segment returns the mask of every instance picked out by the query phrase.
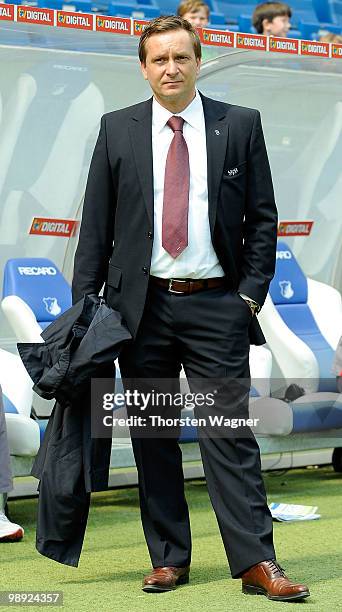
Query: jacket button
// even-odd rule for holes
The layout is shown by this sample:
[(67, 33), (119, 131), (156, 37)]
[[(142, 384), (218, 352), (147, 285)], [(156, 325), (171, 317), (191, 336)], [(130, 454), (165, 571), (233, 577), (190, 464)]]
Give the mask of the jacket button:
[(148, 269), (145, 265), (142, 269), (143, 272), (146, 276), (148, 273)]
[(152, 239), (153, 235), (154, 234), (150, 231), (149, 230), (148, 234), (147, 234), (149, 239)]

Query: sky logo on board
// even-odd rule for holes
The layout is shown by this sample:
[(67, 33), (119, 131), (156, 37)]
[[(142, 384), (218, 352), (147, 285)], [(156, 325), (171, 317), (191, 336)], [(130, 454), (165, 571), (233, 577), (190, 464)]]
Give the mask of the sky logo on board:
[(41, 228), (42, 224), (43, 223), (39, 221), (35, 221), (33, 224), (33, 228), (35, 231), (39, 231)]
[(332, 47), (332, 56), (335, 57), (342, 57), (342, 43), (341, 45), (337, 45), (333, 44)]
[(147, 22), (143, 20), (139, 21), (134, 21), (134, 34), (138, 34), (139, 35), (144, 31), (148, 24), (148, 22)]

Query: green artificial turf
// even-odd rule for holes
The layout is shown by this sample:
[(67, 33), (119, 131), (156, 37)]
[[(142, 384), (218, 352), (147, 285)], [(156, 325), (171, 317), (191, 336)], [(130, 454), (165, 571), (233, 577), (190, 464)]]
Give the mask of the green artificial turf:
[[(199, 610), (206, 611), (287, 609), (291, 606), (300, 606), (308, 612), (342, 610), (342, 537), (341, 474), (335, 473), (330, 465), (316, 469), (297, 469), (282, 473), (271, 472), (264, 475), (269, 501), (317, 505), (322, 518), (316, 521), (286, 524), (274, 522), (274, 536), (278, 560), (292, 579), (309, 584), (312, 596), (300, 603), (271, 602), (262, 596), (242, 595), (240, 580), (231, 580), (215, 517), (211, 507), (204, 480), (186, 482), (186, 493), (190, 510), (193, 539), (193, 559), (190, 582), (173, 592), (156, 594), (141, 592), (141, 578), (150, 568), (149, 560), (140, 522), (137, 488), (113, 490), (93, 495), (87, 531), (79, 568), (64, 566), (41, 556), (34, 549), (37, 499), (31, 499), (10, 501), (9, 508), (12, 518), (25, 528), (25, 537), (20, 543), (0, 544), (1, 571), (0, 578), (0, 590), (62, 590), (64, 594), (64, 609), (94, 611), (100, 610), (137, 612), (141, 611), (194, 612)], [(29, 610), (42, 609), (31, 605)]]

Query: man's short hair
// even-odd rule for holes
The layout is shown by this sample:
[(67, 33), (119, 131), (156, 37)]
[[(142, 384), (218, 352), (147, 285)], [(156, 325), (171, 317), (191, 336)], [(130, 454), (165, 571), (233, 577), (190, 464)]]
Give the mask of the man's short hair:
[(202, 0), (183, 0), (178, 6), (177, 11), (177, 15), (181, 17), (188, 13), (194, 13), (203, 8), (206, 12), (209, 21), (210, 15), (210, 9), (208, 5)]
[(281, 16), (288, 16), (290, 19), (292, 15), (292, 10), (288, 4), (280, 2), (264, 2), (266, 3), (259, 4), (254, 11), (252, 18), (253, 25), (258, 33), (261, 34), (263, 33), (263, 20), (265, 19), (270, 22), (276, 17)]
[(150, 21), (141, 35), (139, 43), (139, 59), (141, 63), (146, 63), (146, 41), (152, 36), (156, 34), (161, 34), (169, 31), (182, 29), (188, 32), (192, 39), (194, 51), (196, 59), (201, 59), (201, 45), (199, 37), (196, 31), (188, 21), (178, 16), (170, 15), (156, 18)]

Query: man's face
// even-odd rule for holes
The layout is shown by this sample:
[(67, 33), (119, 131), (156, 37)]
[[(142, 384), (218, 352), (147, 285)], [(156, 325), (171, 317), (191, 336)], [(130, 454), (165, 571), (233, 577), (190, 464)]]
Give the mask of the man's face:
[(191, 12), (189, 12), (185, 13), (182, 17), (192, 24), (192, 26), (197, 28), (202, 27), (206, 27), (208, 24), (208, 17), (207, 12), (204, 7), (201, 7), (196, 10)]
[(275, 17), (272, 21), (264, 20), (263, 21), (264, 34), (273, 36), (282, 37), (287, 37), (288, 32), (291, 26), (289, 18), (286, 14), (283, 16), (279, 16)]
[(200, 68), (200, 60), (195, 57), (192, 39), (187, 31), (181, 29), (153, 35), (146, 42), (146, 58), (145, 63), (141, 63), (141, 69), (145, 79), (149, 81), (156, 99), (167, 108), (167, 104), (179, 105), (185, 108), (195, 96), (195, 84)]

